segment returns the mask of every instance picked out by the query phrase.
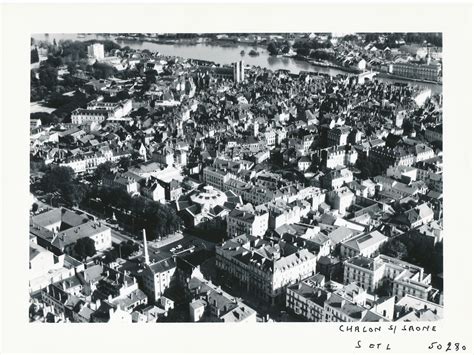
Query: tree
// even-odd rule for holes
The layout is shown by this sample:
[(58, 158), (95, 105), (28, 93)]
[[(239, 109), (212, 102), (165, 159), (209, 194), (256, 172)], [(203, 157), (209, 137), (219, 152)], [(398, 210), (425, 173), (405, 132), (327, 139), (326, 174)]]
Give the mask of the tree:
[(375, 290), (375, 294), (379, 297), (386, 297), (391, 295), (392, 288), (389, 282), (382, 282)]
[(120, 250), (119, 255), (120, 257), (120, 254), (123, 259), (127, 259), (130, 255), (139, 250), (139, 245), (129, 240), (126, 242), (122, 242), (119, 246)]
[(383, 172), (383, 168), (381, 165), (374, 162), (369, 159), (363, 154), (359, 154), (358, 158), (356, 162), (355, 167), (360, 170), (360, 177), (363, 179), (371, 178), (375, 176), (379, 175)]
[(41, 86), (35, 85), (35, 81), (37, 81), (36, 78), (33, 82), (33, 80), (31, 81), (30, 100), (32, 102), (40, 101), (45, 100), (48, 94), (48, 90), (45, 86)]
[(335, 56), (333, 53), (323, 50), (313, 50), (310, 55), (312, 59), (313, 58), (319, 60), (326, 60), (333, 61), (335, 60)]
[(303, 56), (309, 56), (311, 51), (310, 48), (304, 47), (300, 48), (299, 47), (296, 51), (298, 55)]
[(30, 155), (30, 173), (43, 172), (46, 170), (46, 166), (43, 159), (39, 158), (40, 159), (33, 157), (35, 156)]
[(118, 209), (128, 211), (121, 217), (130, 220), (125, 224), (133, 224), (133, 228), (138, 231), (145, 229), (150, 240), (159, 237), (164, 237), (179, 230), (183, 224), (181, 218), (177, 215), (175, 210), (167, 206), (140, 196), (135, 197), (131, 197), (128, 193), (121, 189), (117, 188), (111, 188), (102, 186), (97, 191), (95, 196), (89, 193), (88, 197), (99, 197), (101, 199), (104, 206), (113, 206)]
[(32, 303), (29, 308), (29, 318), (33, 320), (38, 313), (42, 314), (43, 313), (38, 311), (38, 306), (34, 303)]
[(120, 158), (118, 164), (121, 169), (126, 170), (130, 167), (132, 162), (130, 158), (125, 156), (125, 157)]
[(352, 42), (353, 41), (357, 40), (357, 36), (352, 34), (347, 34), (349, 35), (345, 35), (342, 39), (344, 41)]
[(267, 49), (269, 51), (270, 55), (275, 55), (279, 54), (279, 48), (276, 43), (276, 42), (273, 41), (268, 44)]
[(30, 70), (30, 82), (32, 89), (35, 86), (37, 86), (39, 82), (39, 79), (37, 78), (37, 74), (35, 70), (31, 69), (33, 70)]
[(127, 79), (136, 78), (140, 74), (138, 70), (135, 68), (128, 68), (118, 73), (118, 76), (123, 79)]
[(157, 74), (158, 74), (156, 70), (149, 70), (144, 74), (146, 75), (145, 79), (146, 83), (150, 84), (155, 83), (156, 83), (156, 78)]
[(41, 181), (40, 185), (45, 192), (59, 192), (66, 203), (70, 205), (78, 205), (86, 195), (87, 187), (79, 183), (74, 180), (74, 172), (70, 167), (50, 166), (48, 170), (45, 173)]
[(142, 73), (142, 72), (144, 69), (144, 64), (140, 62), (139, 64), (138, 62), (135, 66), (136, 70), (140, 73)]
[(63, 189), (62, 194), (64, 201), (70, 205), (74, 206), (78, 206), (84, 199), (87, 194), (88, 189), (87, 185), (84, 185), (76, 182), (72, 184), (70, 189), (65, 191)]
[(36, 47), (32, 50), (31, 51), (31, 63), (35, 63), (39, 62), (39, 56), (37, 48)]
[(77, 71), (76, 68), (76, 64), (74, 63), (68, 63), (67, 65), (67, 69), (70, 75), (74, 75)]
[(33, 203), (32, 206), (32, 212), (36, 212), (37, 211), (39, 207), (37, 203)]
[(122, 91), (121, 91), (116, 94), (116, 98), (118, 101), (122, 101), (123, 100), (131, 98), (130, 97), (130, 93), (129, 95), (128, 91), (124, 90)]
[(116, 69), (112, 66), (105, 63), (103, 63), (95, 62), (92, 67), (93, 72), (95, 77), (101, 79), (105, 79), (113, 75), (116, 71)]
[(130, 115), (130, 117), (134, 118), (137, 117), (144, 117), (149, 114), (149, 110), (148, 109), (144, 107), (141, 107), (135, 111), (133, 111)]
[(125, 209), (129, 209), (131, 202), (131, 198), (126, 191), (119, 188), (115, 188), (101, 187), (97, 192), (97, 196), (101, 199), (104, 205), (109, 206), (114, 206), (118, 208)]
[(97, 181), (102, 181), (104, 177), (105, 177), (111, 173), (111, 168), (112, 170), (113, 166), (112, 162), (108, 161), (98, 165), (94, 173), (94, 180)]
[(58, 67), (62, 65), (63, 65), (63, 59), (59, 56), (55, 56), (49, 55), (47, 60), (46, 61), (47, 64), (53, 67)]
[(369, 33), (365, 34), (365, 43), (374, 42), (378, 41), (379, 35), (380, 34), (374, 33)]
[(270, 163), (274, 165), (277, 168), (282, 168), (284, 165), (283, 154), (279, 151), (274, 150), (271, 152), (270, 159)]
[(443, 148), (443, 144), (441, 140), (439, 140), (431, 142), (432, 145), (434, 149), (441, 150), (442, 152)]
[(46, 172), (41, 181), (42, 189), (46, 192), (55, 192), (59, 190), (64, 190), (70, 188), (74, 181), (74, 171), (69, 167), (51, 166)]
[(89, 100), (87, 96), (81, 92), (76, 91), (73, 96), (65, 96), (59, 93), (55, 93), (51, 95), (48, 101), (48, 106), (51, 107), (58, 108), (54, 112), (55, 115), (63, 118), (67, 116), (74, 110), (77, 108), (85, 106)]
[(103, 259), (104, 263), (108, 264), (112, 262), (116, 261), (119, 256), (119, 251), (118, 253), (117, 248), (112, 248), (114, 249), (109, 250), (104, 253), (105, 258)]
[(382, 245), (380, 249), (380, 253), (392, 257), (402, 260), (406, 259), (408, 255), (408, 250), (404, 243), (403, 243), (397, 239), (393, 238), (392, 238)]
[(404, 120), (402, 124), (402, 128), (404, 132), (404, 134), (409, 134), (413, 131), (414, 127), (413, 122), (409, 120)]
[(39, 68), (39, 81), (40, 85), (42, 85), (51, 90), (52, 89), (57, 85), (57, 82), (58, 72), (56, 68), (49, 65), (44, 65)]
[(182, 220), (177, 215), (175, 211), (167, 206), (152, 201), (146, 203), (143, 209), (143, 213), (140, 221), (143, 227), (141, 228), (145, 228), (150, 239), (154, 239), (158, 237), (164, 237), (179, 230), (182, 225)]
[(90, 238), (88, 237), (78, 239), (73, 248), (74, 253), (80, 260), (84, 260), (88, 257), (93, 257), (96, 253), (95, 242)]
[(133, 151), (131, 154), (131, 159), (132, 161), (136, 161), (141, 158), (141, 156), (137, 151)]
[(60, 54), (64, 61), (65, 62), (77, 62), (83, 59), (87, 59), (87, 43), (80, 41), (75, 41), (68, 40), (64, 41), (61, 41), (61, 49)]

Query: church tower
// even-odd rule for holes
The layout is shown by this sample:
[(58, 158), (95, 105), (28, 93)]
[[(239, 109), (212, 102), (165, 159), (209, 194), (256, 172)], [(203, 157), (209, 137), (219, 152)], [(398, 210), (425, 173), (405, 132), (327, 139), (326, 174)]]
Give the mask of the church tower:
[(139, 153), (142, 157), (145, 162), (147, 161), (147, 150), (143, 143), (142, 142), (139, 149)]

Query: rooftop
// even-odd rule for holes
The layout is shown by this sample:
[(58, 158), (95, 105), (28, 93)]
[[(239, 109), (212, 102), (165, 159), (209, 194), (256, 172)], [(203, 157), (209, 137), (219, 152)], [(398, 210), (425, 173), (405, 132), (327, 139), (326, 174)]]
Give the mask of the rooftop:
[(76, 212), (69, 210), (65, 208), (56, 208), (32, 217), (32, 222), (37, 225), (50, 229), (51, 225), (59, 223), (61, 224), (59, 230), (64, 230), (69, 228), (78, 226), (87, 222), (90, 220), (86, 215), (80, 212)]
[(90, 221), (75, 227), (70, 228), (59, 232), (55, 237), (51, 243), (61, 249), (70, 244), (74, 243), (78, 240), (84, 238), (93, 236), (111, 229), (107, 226), (98, 222)]
[(379, 244), (388, 240), (388, 237), (376, 230), (374, 230), (367, 234), (357, 236), (348, 240), (342, 243), (345, 246), (358, 251), (363, 251), (364, 249), (372, 247), (374, 245)]

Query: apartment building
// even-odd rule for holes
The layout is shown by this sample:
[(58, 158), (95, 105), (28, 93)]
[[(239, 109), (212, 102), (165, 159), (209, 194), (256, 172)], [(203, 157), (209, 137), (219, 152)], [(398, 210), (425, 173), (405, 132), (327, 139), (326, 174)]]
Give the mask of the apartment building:
[(344, 283), (346, 284), (354, 282), (369, 292), (373, 292), (382, 285), (386, 285), (391, 289), (392, 295), (398, 299), (407, 295), (411, 295), (427, 300), (434, 290), (431, 285), (431, 275), (424, 274), (424, 268), (384, 255), (380, 255), (374, 258), (370, 258), (363, 256), (356, 256), (344, 262)]
[(220, 169), (212, 167), (205, 167), (203, 170), (203, 182), (214, 187), (220, 190), (224, 190), (224, 184), (226, 184), (229, 180), (231, 178), (231, 174)]
[(110, 228), (100, 222), (97, 222), (81, 212), (76, 212), (63, 208), (56, 208), (33, 217), (31, 221), (33, 228), (37, 227), (46, 229), (52, 232), (52, 236), (48, 240), (49, 244), (61, 251), (70, 255), (77, 240), (88, 237), (94, 241), (96, 250), (104, 250), (111, 247), (112, 244)]
[(228, 236), (234, 236), (246, 233), (253, 236), (263, 236), (268, 229), (269, 213), (265, 211), (257, 211), (248, 205), (243, 207), (238, 207), (230, 212), (227, 218), (227, 232)]
[(348, 137), (351, 131), (351, 128), (347, 126), (344, 126), (340, 127), (335, 127), (328, 131), (327, 140), (328, 146), (337, 146), (346, 145), (348, 141)]
[(394, 63), (389, 65), (389, 73), (402, 77), (418, 79), (422, 80), (437, 81), (439, 80), (441, 70), (441, 66), (438, 64), (428, 64), (406, 63)]
[(322, 163), (326, 168), (333, 169), (339, 166), (350, 166), (354, 165), (357, 160), (358, 156), (357, 152), (354, 147), (348, 146), (343, 145), (341, 146), (334, 146), (321, 150), (321, 157)]
[[(330, 296), (330, 292), (321, 287), (324, 284), (320, 282), (321, 276), (317, 274), (295, 285), (287, 287), (286, 292), (286, 308), (290, 310), (294, 313), (312, 322), (323, 322), (325, 313), (325, 303)], [(324, 275), (322, 279), (324, 283)]]
[(216, 247), (216, 267), (221, 274), (227, 276), (230, 281), (238, 283), (243, 289), (261, 299), (272, 304), (284, 301), (286, 287), (315, 274), (316, 266), (316, 256), (305, 249), (300, 249), (282, 241), (277, 244), (247, 235), (240, 235)]

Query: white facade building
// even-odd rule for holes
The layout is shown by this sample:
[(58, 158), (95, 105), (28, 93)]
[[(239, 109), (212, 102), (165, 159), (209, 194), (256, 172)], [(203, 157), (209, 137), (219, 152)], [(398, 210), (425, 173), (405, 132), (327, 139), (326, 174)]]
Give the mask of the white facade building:
[(91, 57), (99, 60), (104, 59), (105, 56), (104, 51), (104, 45), (100, 43), (95, 43), (93, 44), (92, 44), (87, 47), (88, 55)]

